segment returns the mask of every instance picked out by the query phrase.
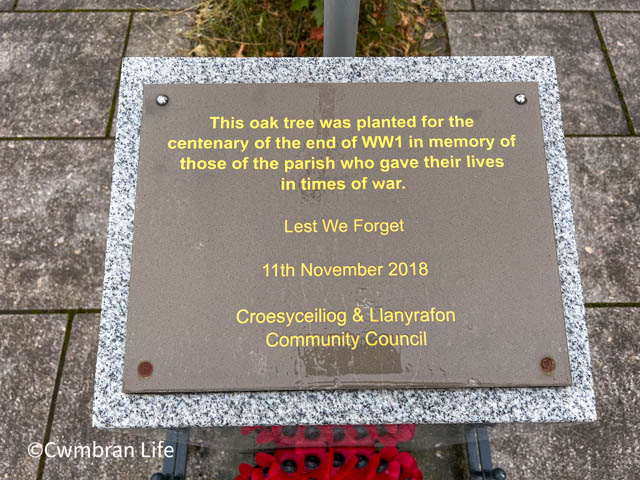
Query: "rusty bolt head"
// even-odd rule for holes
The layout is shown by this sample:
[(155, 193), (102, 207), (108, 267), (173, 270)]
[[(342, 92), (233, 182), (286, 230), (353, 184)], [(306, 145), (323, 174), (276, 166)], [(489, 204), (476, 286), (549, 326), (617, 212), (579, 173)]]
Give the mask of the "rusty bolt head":
[(556, 363), (554, 359), (550, 357), (544, 357), (540, 362), (541, 369), (546, 373), (550, 373), (554, 371), (556, 367)]
[(146, 378), (151, 376), (153, 372), (153, 365), (148, 361), (144, 361), (140, 362), (137, 368), (138, 373), (140, 377)]

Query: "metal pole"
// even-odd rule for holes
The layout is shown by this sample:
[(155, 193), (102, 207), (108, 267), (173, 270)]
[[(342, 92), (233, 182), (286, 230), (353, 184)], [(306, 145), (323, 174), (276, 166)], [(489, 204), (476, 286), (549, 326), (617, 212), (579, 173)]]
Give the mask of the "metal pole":
[(358, 30), (359, 0), (324, 0), (324, 35), (323, 54), (327, 57), (344, 57), (355, 56)]

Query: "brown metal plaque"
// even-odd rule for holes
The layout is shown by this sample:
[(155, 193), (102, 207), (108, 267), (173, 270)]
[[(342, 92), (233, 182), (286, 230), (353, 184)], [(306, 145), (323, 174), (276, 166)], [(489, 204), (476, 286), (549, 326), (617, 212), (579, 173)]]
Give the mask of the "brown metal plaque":
[(183, 392), (311, 389), (509, 386), (563, 386), (571, 382), (537, 83), (365, 83), (361, 84), (274, 84), (146, 85), (144, 91), (127, 324), (124, 382), (125, 392)]

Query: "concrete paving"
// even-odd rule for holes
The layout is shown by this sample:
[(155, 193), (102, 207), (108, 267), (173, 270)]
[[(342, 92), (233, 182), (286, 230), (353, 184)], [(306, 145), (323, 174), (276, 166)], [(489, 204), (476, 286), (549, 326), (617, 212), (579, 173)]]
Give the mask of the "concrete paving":
[(639, 6), (637, 0), (475, 0), (476, 10), (557, 10), (574, 11), (625, 10), (638, 10)]
[[(596, 17), (608, 50), (614, 70), (631, 117), (637, 131), (640, 126), (640, 55), (638, 51), (638, 45), (640, 45), (640, 14), (622, 13), (597, 14)], [(636, 2), (639, 10), (640, 2)]]
[(192, 21), (190, 17), (182, 13), (148, 12), (150, 13), (139, 13), (134, 16), (132, 27), (127, 46), (126, 56), (188, 56), (190, 45), (189, 41), (183, 34), (188, 28)]
[(640, 138), (567, 138), (567, 152), (569, 164), (573, 207), (577, 233), (582, 281), (586, 303), (609, 302), (637, 302), (640, 297), (640, 166), (635, 152), (640, 151)]
[(491, 433), (494, 452), (494, 463), (507, 471), (510, 479), (529, 480), (548, 478), (567, 479), (635, 479), (640, 465), (640, 417), (637, 413), (640, 396), (640, 358), (637, 346), (640, 342), (640, 308), (599, 308), (589, 310), (587, 317), (591, 347), (598, 414), (598, 421), (592, 424), (574, 425), (564, 424), (496, 427)]
[[(0, 125), (0, 353), (0, 382), (9, 392), (0, 398), (0, 478), (42, 479), (101, 478), (147, 478), (160, 467), (160, 459), (31, 459), (26, 449), (29, 443), (49, 439), (60, 444), (135, 445), (160, 439), (157, 432), (97, 432), (90, 425), (93, 378), (97, 342), (98, 314), (79, 314), (86, 309), (99, 309), (108, 211), (114, 128), (113, 118), (121, 57), (126, 44), (126, 55), (179, 55), (190, 46), (180, 33), (188, 19), (184, 14), (145, 11), (144, 6), (177, 10), (194, 5), (194, 1), (74, 0), (19, 0), (17, 10), (41, 10), (29, 13), (13, 12), (14, 0), (0, 0), (0, 91), (4, 102)], [(637, 345), (640, 341), (640, 193), (638, 188), (640, 140), (636, 133), (640, 120), (638, 37), (640, 7), (635, 0), (448, 0), (448, 31), (453, 55), (491, 55), (552, 54), (557, 56), (575, 215), (600, 420), (590, 425), (503, 426), (493, 430), (494, 463), (505, 468), (512, 479), (557, 478), (565, 479), (636, 478), (640, 459), (640, 434), (637, 416), (639, 369)], [(233, 473), (244, 451), (220, 448), (192, 447), (189, 479)], [(452, 440), (446, 446), (423, 452), (429, 478), (462, 478), (463, 449)], [(102, 10), (48, 12), (71, 9)]]
[(0, 13), (0, 52), (0, 88), (3, 93), (3, 114), (0, 118), (0, 137), (104, 136), (107, 127), (129, 15), (125, 13)]
[(19, 0), (17, 10), (24, 9), (44, 10), (57, 9), (134, 9), (140, 10), (165, 8), (168, 9), (178, 9), (191, 7), (195, 4), (193, 0)]
[(448, 16), (448, 24), (452, 55), (551, 55), (556, 57), (565, 133), (570, 134), (629, 134), (626, 120), (591, 16), (585, 13), (496, 13), (451, 12)]
[(19, 140), (0, 142), (0, 246), (0, 310), (32, 309), (99, 308), (101, 301), (103, 267), (106, 238), (113, 155), (113, 142), (108, 139), (98, 140)]
[(444, 7), (447, 11), (462, 10), (470, 10), (473, 8), (472, 5), (471, 0), (444, 0)]
[[(126, 56), (188, 56), (190, 48), (190, 42), (183, 34), (193, 22), (190, 15), (184, 12), (139, 12), (134, 15), (126, 50)], [(110, 135), (115, 138), (117, 122), (117, 102), (116, 100), (115, 112)]]
[(0, 478), (35, 479), (40, 459), (37, 450), (29, 454), (28, 447), (33, 442), (42, 443), (45, 436), (51, 401), (54, 396), (54, 387), (66, 329), (67, 315), (2, 315), (0, 319), (0, 383), (3, 393), (0, 397), (0, 411), (2, 420), (0, 424)]
[[(164, 440), (163, 436), (142, 431), (121, 433), (94, 429), (91, 425), (94, 369), (96, 358), (98, 341), (99, 315), (76, 315), (73, 320), (51, 428), (50, 440), (53, 444), (63, 446), (91, 446), (91, 456), (73, 456), (69, 458), (50, 458), (46, 463), (43, 479), (96, 479), (100, 478), (119, 479), (138, 479), (149, 478), (153, 473), (161, 470), (162, 458), (143, 458), (143, 442), (145, 446), (145, 454), (151, 454), (154, 443)], [(133, 453), (130, 457), (126, 451), (120, 459), (114, 449), (112, 454), (94, 447), (94, 443), (99, 447), (115, 446), (132, 447)]]

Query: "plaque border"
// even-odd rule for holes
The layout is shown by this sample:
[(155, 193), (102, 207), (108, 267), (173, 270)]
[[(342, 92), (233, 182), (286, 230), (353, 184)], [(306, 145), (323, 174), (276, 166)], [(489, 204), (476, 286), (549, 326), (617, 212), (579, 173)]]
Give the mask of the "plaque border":
[[(100, 428), (157, 428), (305, 424), (393, 424), (398, 423), (447, 424), (527, 422), (585, 422), (597, 420), (584, 304), (579, 270), (556, 70), (553, 57), (523, 57), (303, 58), (192, 58), (130, 57), (123, 59), (119, 96), (118, 114), (98, 351), (93, 406), (93, 426)], [(289, 83), (319, 83), (324, 82), (538, 82), (542, 121), (572, 381), (569, 387), (381, 389), (158, 394), (124, 394), (122, 388), (137, 168), (142, 110), (142, 92), (144, 84)]]

